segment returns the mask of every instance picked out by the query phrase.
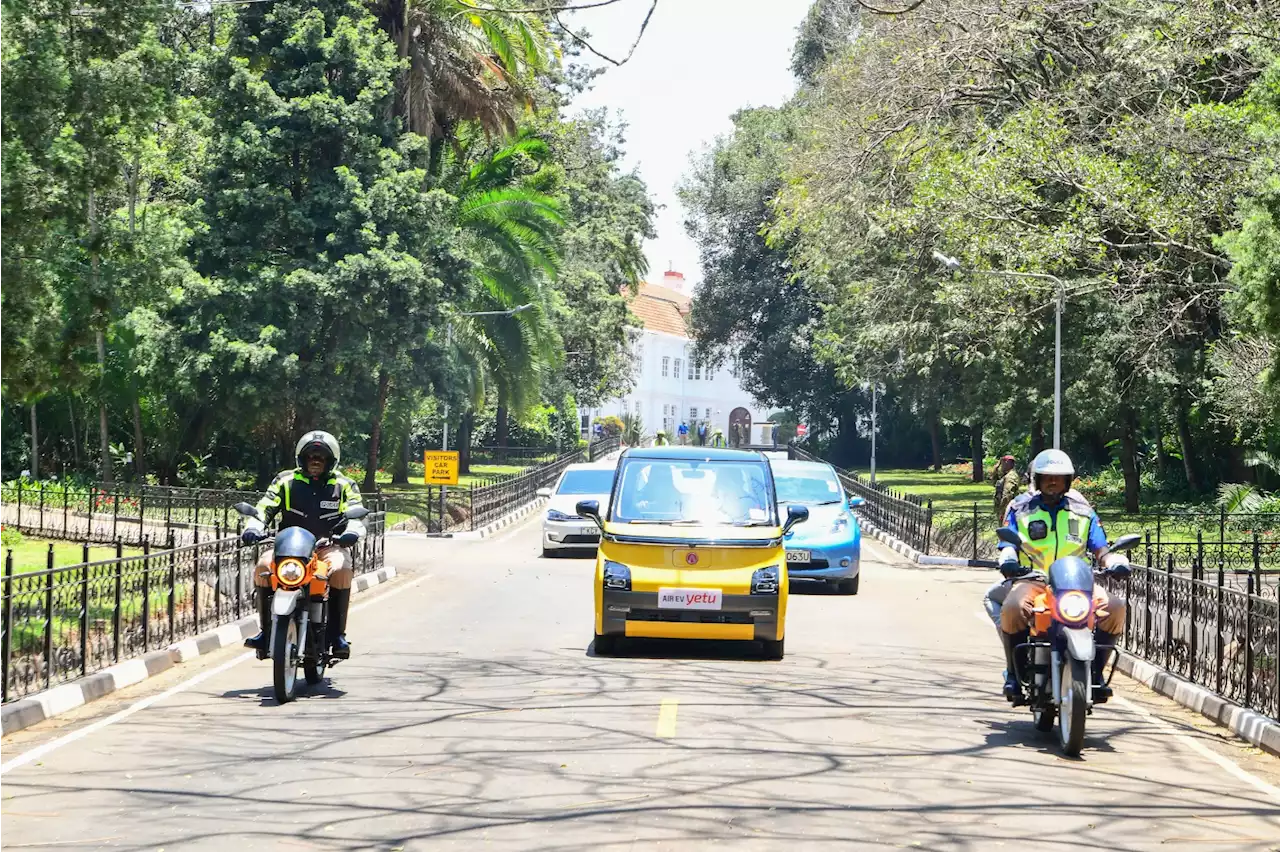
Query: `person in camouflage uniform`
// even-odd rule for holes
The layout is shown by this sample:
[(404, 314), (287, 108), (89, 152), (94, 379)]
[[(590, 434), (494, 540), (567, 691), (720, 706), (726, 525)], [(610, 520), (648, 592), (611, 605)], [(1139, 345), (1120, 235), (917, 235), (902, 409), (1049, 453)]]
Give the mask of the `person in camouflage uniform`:
[(1012, 455), (1006, 455), (1001, 458), (998, 476), (996, 480), (993, 504), (996, 517), (1001, 522), (1005, 517), (1008, 506), (1021, 490), (1021, 479), (1016, 469), (1016, 461)]

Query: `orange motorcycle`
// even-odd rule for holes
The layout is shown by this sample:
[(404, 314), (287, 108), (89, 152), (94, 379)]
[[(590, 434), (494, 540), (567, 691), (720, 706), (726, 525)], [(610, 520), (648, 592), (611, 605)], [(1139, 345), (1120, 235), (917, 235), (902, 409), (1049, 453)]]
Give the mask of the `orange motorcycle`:
[[(314, 685), (321, 681), (328, 667), (336, 662), (325, 641), (328, 606), (328, 563), (318, 557), (318, 550), (330, 544), (330, 537), (318, 538), (305, 528), (294, 526), (281, 531), (274, 536), (270, 585), (273, 591), (269, 647), (273, 668), (274, 697), (281, 705), (296, 698), (297, 670), (302, 667), (306, 683)], [(363, 505), (346, 509), (335, 534), (345, 520), (358, 520), (371, 513)], [(233, 506), (239, 514), (265, 521), (253, 505), (241, 502)]]

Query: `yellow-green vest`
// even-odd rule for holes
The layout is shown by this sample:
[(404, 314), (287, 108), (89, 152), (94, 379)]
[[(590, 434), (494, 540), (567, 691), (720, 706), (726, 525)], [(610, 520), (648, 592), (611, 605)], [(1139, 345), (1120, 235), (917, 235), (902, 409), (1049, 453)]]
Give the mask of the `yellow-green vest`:
[(1046, 570), (1055, 560), (1069, 556), (1086, 556), (1093, 509), (1085, 500), (1069, 492), (1057, 512), (1049, 512), (1038, 500), (1038, 491), (1020, 496), (1010, 504), (1010, 510), (1014, 512), (1015, 525), (1027, 548), (1039, 554), (1035, 564), (1023, 553), (1019, 552), (1019, 562), (1025, 566)]

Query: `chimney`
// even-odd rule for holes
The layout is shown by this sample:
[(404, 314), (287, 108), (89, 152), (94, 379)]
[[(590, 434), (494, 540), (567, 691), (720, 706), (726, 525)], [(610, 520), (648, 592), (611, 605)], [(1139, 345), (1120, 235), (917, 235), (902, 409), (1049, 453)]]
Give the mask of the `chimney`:
[(674, 290), (681, 293), (685, 293), (685, 278), (683, 274), (677, 271), (669, 270), (663, 273), (663, 286)]

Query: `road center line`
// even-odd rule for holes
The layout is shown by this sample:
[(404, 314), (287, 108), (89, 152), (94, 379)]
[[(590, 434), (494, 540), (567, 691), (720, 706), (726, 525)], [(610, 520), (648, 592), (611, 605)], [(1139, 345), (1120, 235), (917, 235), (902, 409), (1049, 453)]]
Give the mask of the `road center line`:
[[(256, 656), (255, 652), (247, 652), (215, 668), (198, 674), (159, 694), (142, 698), (123, 710), (80, 729), (31, 749), (0, 765), (0, 776), (40, 758), (62, 747), (127, 718), (157, 703), (191, 688)], [(406, 584), (390, 589), (371, 600), (351, 607), (350, 611), (355, 612), (399, 594), (431, 578), (431, 575), (425, 575)]]
[(678, 701), (674, 699), (662, 699), (655, 734), (658, 738), (671, 738), (675, 736), (678, 711)]

